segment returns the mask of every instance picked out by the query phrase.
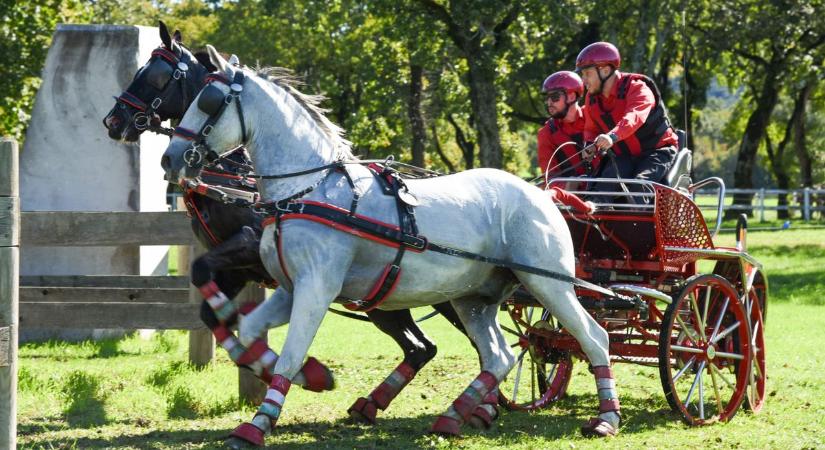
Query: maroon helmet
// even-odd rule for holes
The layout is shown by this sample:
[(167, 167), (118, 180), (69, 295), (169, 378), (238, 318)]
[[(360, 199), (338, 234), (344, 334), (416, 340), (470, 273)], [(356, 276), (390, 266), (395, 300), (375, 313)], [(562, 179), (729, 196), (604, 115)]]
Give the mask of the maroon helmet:
[(561, 90), (565, 91), (565, 93), (573, 93), (577, 94), (577, 98), (583, 96), (583, 82), (579, 75), (570, 71), (560, 71), (552, 74), (543, 81), (541, 92), (544, 93), (548, 93), (552, 91)]
[(621, 58), (619, 51), (613, 44), (606, 42), (596, 42), (585, 47), (579, 54), (576, 60), (576, 66), (577, 72), (588, 67), (609, 65), (616, 69), (620, 68)]

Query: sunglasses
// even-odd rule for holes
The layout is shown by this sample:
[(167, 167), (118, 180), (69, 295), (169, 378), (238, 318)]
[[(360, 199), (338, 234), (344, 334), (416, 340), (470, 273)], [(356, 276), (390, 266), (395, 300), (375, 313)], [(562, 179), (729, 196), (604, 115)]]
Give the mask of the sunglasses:
[(554, 91), (549, 93), (548, 92), (547, 98), (553, 102), (557, 102), (558, 101), (563, 97), (564, 93), (561, 91)]

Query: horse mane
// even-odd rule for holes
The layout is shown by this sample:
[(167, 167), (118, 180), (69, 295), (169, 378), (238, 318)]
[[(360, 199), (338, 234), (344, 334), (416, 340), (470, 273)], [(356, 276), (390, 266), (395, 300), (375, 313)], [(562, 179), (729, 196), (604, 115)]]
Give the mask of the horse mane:
[(288, 92), (310, 115), (334, 145), (339, 156), (345, 160), (353, 160), (358, 159), (352, 154), (351, 147), (352, 143), (344, 138), (345, 131), (326, 117), (329, 110), (320, 106), (323, 101), (327, 99), (324, 95), (314, 95), (306, 94), (298, 90), (298, 86), (304, 86), (303, 80), (290, 69), (281, 67), (265, 67), (255, 70), (257, 76), (274, 84)]

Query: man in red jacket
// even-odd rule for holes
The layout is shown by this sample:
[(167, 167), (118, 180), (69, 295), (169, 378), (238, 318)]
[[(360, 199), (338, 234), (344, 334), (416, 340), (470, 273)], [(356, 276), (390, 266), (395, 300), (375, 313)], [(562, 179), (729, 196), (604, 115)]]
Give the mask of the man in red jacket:
[(598, 158), (588, 162), (581, 158), (580, 151), (584, 143), (583, 133), (585, 122), (583, 112), (578, 102), (583, 94), (583, 84), (581, 79), (576, 73), (568, 71), (560, 71), (552, 74), (546, 78), (542, 85), (541, 93), (546, 94), (546, 103), (548, 112), (551, 116), (538, 133), (538, 162), (540, 170), (549, 177), (570, 177), (594, 174), (593, 167), (598, 167)]
[(660, 182), (666, 175), (677, 153), (678, 138), (670, 123), (658, 89), (653, 81), (645, 75), (619, 72), (621, 58), (616, 46), (606, 42), (596, 42), (585, 47), (576, 58), (576, 69), (581, 75), (587, 91), (584, 109), (585, 122), (584, 129), (584, 141), (593, 143), (600, 153), (611, 148), (615, 156), (615, 164), (606, 160), (602, 163), (601, 178), (632, 178)]

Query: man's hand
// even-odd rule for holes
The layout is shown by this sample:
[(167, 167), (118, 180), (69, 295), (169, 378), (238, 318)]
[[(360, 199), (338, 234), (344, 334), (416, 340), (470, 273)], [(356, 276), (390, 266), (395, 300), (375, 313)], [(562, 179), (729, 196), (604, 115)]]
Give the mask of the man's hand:
[(592, 161), (594, 157), (598, 150), (595, 144), (591, 144), (584, 147), (581, 152), (581, 156), (583, 160), (588, 162)]
[(606, 150), (610, 148), (614, 143), (613, 137), (608, 134), (601, 134), (597, 136), (594, 142), (594, 146), (600, 150)]

